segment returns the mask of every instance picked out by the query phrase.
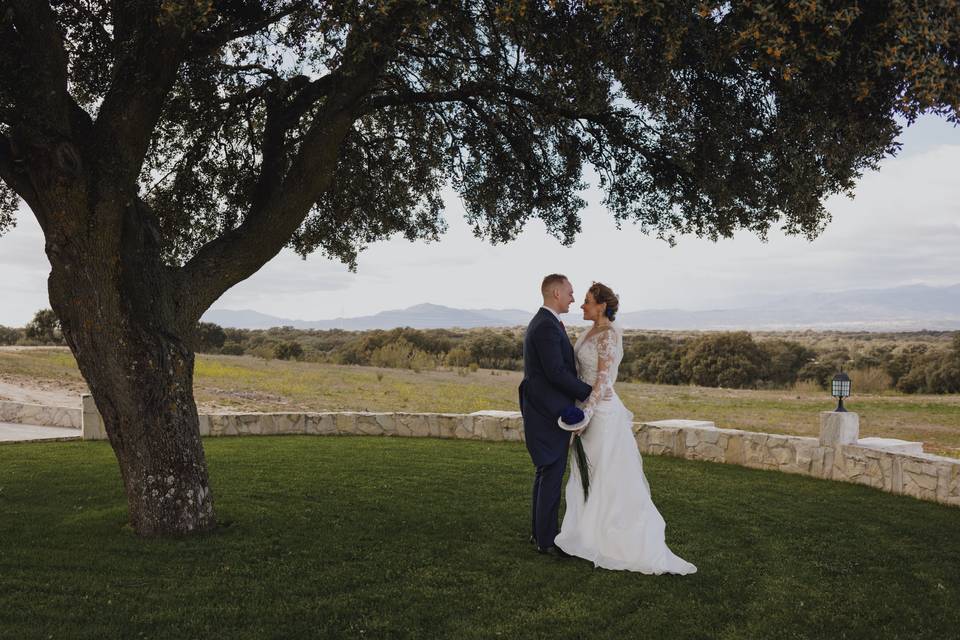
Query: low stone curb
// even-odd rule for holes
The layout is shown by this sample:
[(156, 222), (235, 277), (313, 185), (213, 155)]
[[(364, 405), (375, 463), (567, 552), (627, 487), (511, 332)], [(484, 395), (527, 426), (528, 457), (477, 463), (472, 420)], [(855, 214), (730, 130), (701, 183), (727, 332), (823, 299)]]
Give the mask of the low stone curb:
[[(872, 438), (858, 439), (859, 419), (856, 413), (822, 412), (821, 417), (821, 436), (816, 438), (716, 428), (711, 421), (673, 420), (634, 423), (634, 431), (639, 450), (644, 454), (663, 455), (730, 464), (866, 485), (889, 492), (960, 507), (960, 459), (917, 453), (919, 443)], [(522, 442), (524, 437), (520, 412), (482, 411), (468, 414), (385, 412), (245, 413), (221, 413), (200, 415), (200, 434), (206, 437), (293, 434), (316, 435), (355, 435), (440, 438)], [(83, 396), (83, 439), (106, 439), (103, 423), (91, 396)]]

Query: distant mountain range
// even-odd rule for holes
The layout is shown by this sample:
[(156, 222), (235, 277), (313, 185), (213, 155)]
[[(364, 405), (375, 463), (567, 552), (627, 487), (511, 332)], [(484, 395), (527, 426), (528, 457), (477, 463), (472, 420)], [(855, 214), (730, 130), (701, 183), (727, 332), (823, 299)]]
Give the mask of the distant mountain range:
[[(637, 329), (708, 330), (792, 330), (803, 329), (865, 331), (960, 330), (960, 284), (944, 287), (914, 285), (883, 289), (868, 289), (826, 293), (821, 292), (762, 297), (749, 306), (704, 310), (662, 309), (622, 312), (618, 319), (624, 327)], [(498, 327), (525, 325), (537, 309), (459, 309), (433, 304), (419, 304), (406, 309), (385, 311), (369, 316), (310, 321), (281, 318), (250, 310), (209, 310), (203, 319), (227, 327), (258, 329), (283, 326), (305, 329), (342, 329), (353, 330), (386, 329), (405, 326), (420, 329)], [(582, 324), (577, 308), (564, 318), (568, 325)]]
[(259, 329), (282, 326), (290, 326), (301, 329), (335, 329), (340, 328), (351, 330), (389, 329), (397, 327), (409, 327), (421, 329), (444, 328), (469, 328), (513, 326), (527, 324), (533, 312), (512, 309), (500, 310), (484, 309), (466, 310), (431, 304), (421, 304), (400, 310), (390, 310), (367, 316), (310, 321), (281, 318), (250, 310), (209, 310), (202, 320), (229, 327)]

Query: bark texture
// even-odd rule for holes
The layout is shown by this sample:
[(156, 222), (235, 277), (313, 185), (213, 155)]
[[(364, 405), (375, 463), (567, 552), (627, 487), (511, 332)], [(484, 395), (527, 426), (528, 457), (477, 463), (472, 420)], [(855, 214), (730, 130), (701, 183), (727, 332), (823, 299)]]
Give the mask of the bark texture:
[[(46, 251), (52, 267), (48, 284), (51, 304), (60, 319), (65, 336), (100, 411), (120, 467), (128, 502), (130, 523), (139, 535), (185, 534), (215, 527), (214, 508), (193, 394), (194, 354), (191, 347), (193, 323), (183, 321), (178, 311), (179, 290), (174, 272), (161, 264), (156, 227), (149, 212), (134, 196), (102, 189), (98, 198), (89, 198), (89, 165), (70, 152), (74, 164), (66, 168), (54, 148), (32, 154), (34, 158), (48, 156), (51, 169), (36, 206), (50, 222)], [(105, 233), (94, 221), (117, 220), (116, 233)], [(56, 233), (66, 225), (69, 233)], [(88, 221), (72, 226), (69, 221)]]

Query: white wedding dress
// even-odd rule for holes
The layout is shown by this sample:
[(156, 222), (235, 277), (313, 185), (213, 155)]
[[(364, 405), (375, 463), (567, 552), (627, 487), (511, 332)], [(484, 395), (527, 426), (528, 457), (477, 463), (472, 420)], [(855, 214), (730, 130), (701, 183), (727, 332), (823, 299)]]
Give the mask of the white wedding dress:
[(614, 386), (623, 352), (621, 331), (614, 325), (591, 334), (587, 332), (580, 336), (575, 346), (579, 377), (593, 387), (593, 392), (586, 402), (580, 405), (589, 421), (581, 437), (589, 465), (589, 494), (585, 502), (579, 473), (574, 457), (570, 462), (570, 475), (566, 488), (566, 511), (555, 544), (567, 553), (592, 561), (595, 566), (609, 569), (637, 571), (648, 574), (693, 574), (697, 567), (672, 553), (665, 543), (665, 521), (653, 503), (632, 429), (633, 415), (615, 393)]

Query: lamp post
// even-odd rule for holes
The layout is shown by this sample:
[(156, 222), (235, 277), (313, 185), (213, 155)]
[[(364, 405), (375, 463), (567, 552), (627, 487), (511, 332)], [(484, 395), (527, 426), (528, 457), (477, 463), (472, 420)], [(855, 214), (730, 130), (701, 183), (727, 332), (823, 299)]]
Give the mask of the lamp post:
[(843, 405), (843, 399), (850, 396), (851, 386), (851, 381), (848, 375), (842, 371), (835, 375), (832, 381), (832, 396), (838, 398), (838, 405), (834, 412), (847, 412)]

